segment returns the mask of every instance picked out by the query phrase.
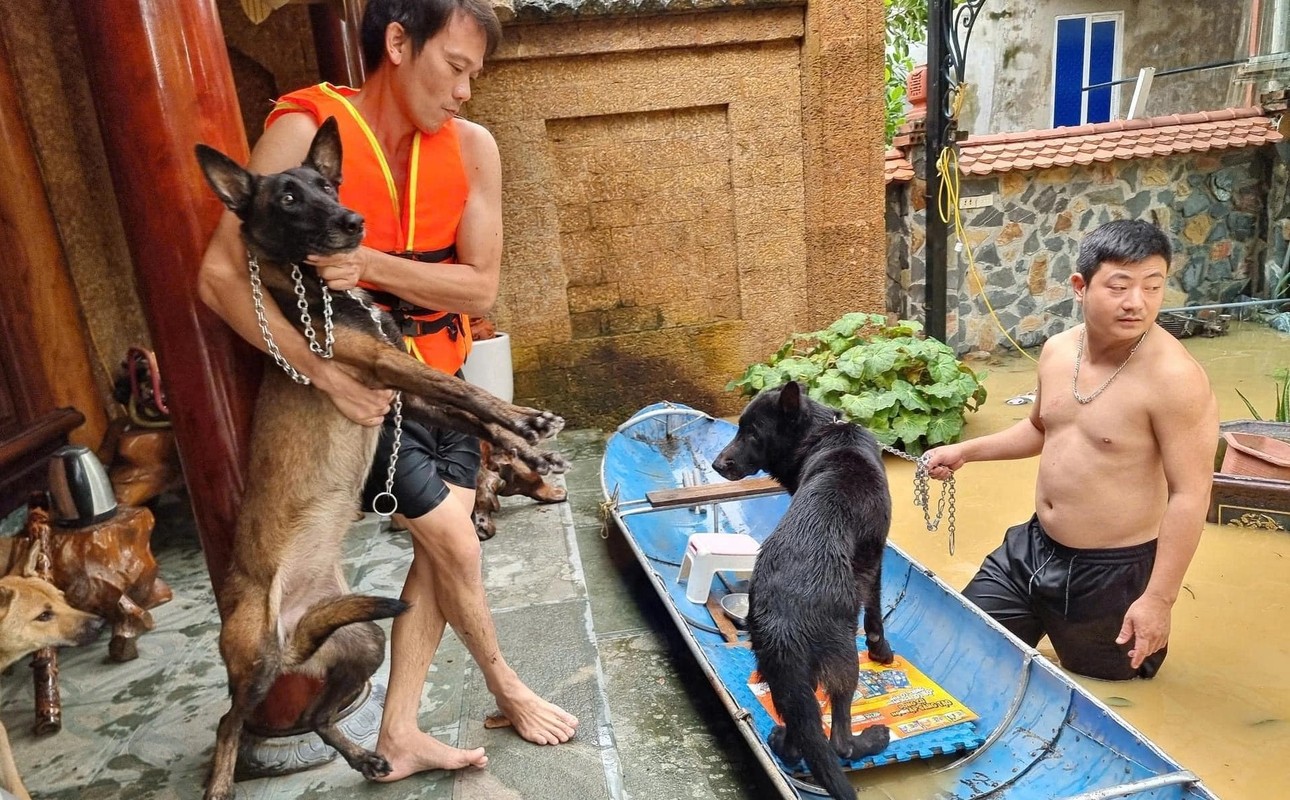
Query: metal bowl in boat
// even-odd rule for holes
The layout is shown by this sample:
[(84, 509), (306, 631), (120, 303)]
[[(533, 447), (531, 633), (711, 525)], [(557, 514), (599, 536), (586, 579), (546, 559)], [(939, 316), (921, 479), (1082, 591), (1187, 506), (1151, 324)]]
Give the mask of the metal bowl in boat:
[(720, 604), (724, 613), (739, 627), (746, 627), (749, 610), (749, 597), (747, 593), (728, 593), (721, 598)]

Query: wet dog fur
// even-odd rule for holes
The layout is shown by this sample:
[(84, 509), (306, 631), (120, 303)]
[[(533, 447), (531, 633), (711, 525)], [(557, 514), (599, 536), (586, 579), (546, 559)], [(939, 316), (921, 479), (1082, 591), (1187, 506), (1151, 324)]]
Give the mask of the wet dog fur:
[[(19, 573), (0, 578), (0, 671), (30, 653), (48, 647), (74, 646), (88, 644), (96, 639), (104, 621), (97, 616), (72, 608), (53, 584), (35, 576), (34, 561), (38, 551), (33, 548), (28, 564)], [(16, 767), (5, 727), (0, 723), (0, 786), (22, 800), (30, 800)]]
[[(351, 742), (335, 725), (336, 713), (352, 700), (384, 659), (384, 633), (374, 620), (396, 616), (406, 608), (399, 600), (349, 594), (339, 571), (340, 543), (349, 526), (376, 447), (379, 429), (361, 426), (344, 417), (320, 389), (298, 383), (267, 361), (255, 411), (247, 485), (226, 578), (218, 597), (222, 618), (220, 651), (228, 671), (231, 707), (220, 721), (206, 800), (227, 800), (234, 796), (233, 777), (242, 725), (265, 698), (277, 677), (289, 671), (323, 678), (324, 688), (302, 713), (296, 724), (313, 730), (367, 778), (382, 777), (391, 770), (384, 758)], [(337, 202), (336, 189), (340, 182), (341, 146), (334, 119), (321, 124), (303, 166), (272, 175), (255, 175), (215, 150), (198, 144), (197, 158), (215, 194), (242, 221), (241, 232), (249, 254), (259, 260), (264, 288), (291, 319), (297, 315), (291, 264), (301, 265), (309, 312), (321, 341), (323, 330), (323, 292), (305, 256), (349, 251), (363, 239), (363, 219)], [(532, 444), (557, 432), (564, 422), (552, 413), (511, 405), (457, 378), (425, 366), (402, 349), (400, 333), (389, 316), (370, 304), (365, 291), (331, 292), (335, 331), (334, 360), (365, 385), (401, 390), (404, 415), (429, 426), (456, 429), (481, 438), (541, 474), (564, 469), (560, 455), (535, 449)]]
[[(856, 796), (837, 760), (860, 758), (883, 751), (889, 743), (890, 730), (882, 725), (868, 727), (858, 735), (851, 734), (850, 706), (858, 682), (857, 621), (862, 607), (869, 658), (885, 665), (895, 658), (884, 634), (880, 597), (882, 556), (891, 521), (891, 497), (877, 442), (867, 429), (841, 421), (835, 411), (807, 397), (794, 381), (758, 394), (741, 413), (737, 435), (712, 463), (718, 474), (733, 481), (765, 470), (792, 495), (790, 506), (770, 536), (762, 543), (751, 576), (749, 627), (752, 648), (783, 724), (772, 731), (768, 744), (789, 765), (804, 759), (816, 780), (837, 800)], [(815, 689), (823, 684), (832, 709), (830, 738), (824, 736)]]

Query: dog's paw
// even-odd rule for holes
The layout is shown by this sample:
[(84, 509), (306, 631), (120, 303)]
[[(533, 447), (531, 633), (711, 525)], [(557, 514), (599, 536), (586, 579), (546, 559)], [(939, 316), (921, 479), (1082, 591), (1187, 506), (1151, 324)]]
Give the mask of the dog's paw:
[(360, 757), (351, 762), (351, 766), (362, 774), (365, 779), (372, 780), (385, 777), (390, 774), (392, 767), (386, 759), (374, 752), (365, 751)]
[(768, 737), (768, 744), (771, 750), (786, 764), (790, 765), (795, 764), (801, 760), (801, 756), (797, 749), (790, 746), (787, 740), (787, 731), (784, 725), (775, 725)]
[(565, 461), (565, 457), (559, 453), (553, 453), (549, 450), (540, 450), (532, 448), (516, 448), (511, 454), (518, 458), (539, 475), (549, 475), (553, 474), (560, 475), (569, 470), (569, 462)]
[(851, 758), (862, 758), (880, 753), (887, 748), (890, 742), (890, 729), (885, 725), (874, 725), (865, 729), (859, 734), (852, 737)]
[(476, 511), (473, 515), (473, 521), (477, 537), (481, 541), (486, 541), (492, 538), (496, 532), (495, 523), (491, 515), (487, 513)]
[(513, 421), (515, 432), (531, 443), (552, 437), (562, 430), (565, 423), (563, 418), (551, 412), (534, 409), (522, 409), (523, 414)]
[(885, 665), (891, 664), (894, 660), (894, 653), (887, 639), (885, 637), (875, 641), (868, 641), (868, 655), (871, 661)]

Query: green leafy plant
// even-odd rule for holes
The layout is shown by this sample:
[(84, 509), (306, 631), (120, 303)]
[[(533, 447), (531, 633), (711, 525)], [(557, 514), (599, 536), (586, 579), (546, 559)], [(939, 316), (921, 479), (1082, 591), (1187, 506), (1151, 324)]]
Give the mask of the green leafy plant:
[(928, 0), (885, 0), (886, 42), (886, 55), (884, 72), (886, 111), (886, 143), (891, 143), (899, 126), (906, 121), (905, 97), (907, 76), (915, 65), (909, 53), (910, 45), (924, 42), (926, 38), (928, 14)]
[[(1274, 374), (1274, 404), (1273, 417), (1268, 421), (1283, 422), (1290, 422), (1290, 368), (1277, 370)], [(1264, 417), (1260, 415), (1252, 403), (1240, 390), (1236, 389), (1237, 394), (1242, 400), (1253, 417), (1259, 421), (1264, 421)]]
[(766, 363), (753, 364), (726, 388), (750, 397), (763, 389), (795, 380), (806, 388), (810, 397), (840, 410), (848, 419), (869, 428), (880, 442), (917, 456), (933, 445), (955, 442), (961, 437), (966, 411), (975, 411), (986, 399), (983, 377), (958, 360), (948, 346), (934, 339), (920, 338), (921, 324), (903, 319), (889, 327), (883, 314), (849, 313), (824, 330), (792, 336)]

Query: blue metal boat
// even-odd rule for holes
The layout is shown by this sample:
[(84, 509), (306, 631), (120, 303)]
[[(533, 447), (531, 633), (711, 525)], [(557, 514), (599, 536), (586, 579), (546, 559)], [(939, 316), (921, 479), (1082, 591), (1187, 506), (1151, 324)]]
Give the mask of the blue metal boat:
[[(900, 761), (924, 761), (936, 777), (934, 790), (919, 796), (938, 799), (1095, 800), (1122, 797), (1144, 800), (1216, 798), (1193, 773), (1187, 771), (1033, 649), (1019, 641), (891, 543), (884, 559), (882, 596), (886, 631), (897, 652), (978, 715), (976, 722), (895, 741), (885, 753), (850, 765), (860, 786)], [(691, 501), (696, 491), (667, 491), (725, 483), (711, 467), (711, 461), (734, 435), (737, 426), (682, 405), (656, 404), (641, 410), (616, 430), (607, 443), (601, 477), (607, 505), (697, 661), (782, 797), (795, 800), (823, 795), (796, 766), (782, 764), (765, 743), (774, 721), (747, 684), (755, 663), (746, 641), (731, 641), (731, 626), (721, 625), (707, 605), (689, 601), (678, 575), (690, 534), (702, 532), (745, 532), (760, 541), (767, 537), (788, 506), (788, 495), (770, 490), (720, 501)], [(741, 588), (732, 573), (713, 581), (714, 596)]]

